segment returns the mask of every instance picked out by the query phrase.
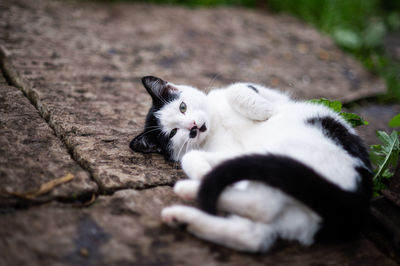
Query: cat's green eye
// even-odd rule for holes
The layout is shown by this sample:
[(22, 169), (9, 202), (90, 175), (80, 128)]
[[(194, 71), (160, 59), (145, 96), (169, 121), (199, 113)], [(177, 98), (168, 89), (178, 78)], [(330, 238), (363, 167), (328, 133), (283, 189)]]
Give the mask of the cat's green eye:
[(187, 109), (187, 108), (186, 104), (183, 102), (182, 102), (179, 107), (179, 109), (181, 113), (185, 113)]
[(171, 130), (169, 137), (170, 138), (171, 138), (176, 134), (178, 129), (177, 128), (173, 128), (175, 129)]

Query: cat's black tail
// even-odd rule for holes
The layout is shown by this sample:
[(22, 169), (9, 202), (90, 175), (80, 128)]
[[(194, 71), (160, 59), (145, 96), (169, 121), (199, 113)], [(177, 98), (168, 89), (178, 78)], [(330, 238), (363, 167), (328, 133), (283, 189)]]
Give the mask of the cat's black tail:
[(319, 233), (318, 237), (337, 237), (347, 236), (361, 230), (365, 218), (369, 211), (369, 203), (372, 191), (372, 173), (368, 169), (360, 167), (357, 170), (360, 176), (360, 180), (359, 189), (353, 192), (346, 191), (322, 177), (312, 169), (300, 162), (285, 156), (267, 155), (249, 155), (229, 160), (219, 165), (206, 175), (202, 182), (198, 195), (198, 202), (201, 209), (211, 214), (216, 214), (217, 210), (217, 201), (219, 196), (226, 187), (239, 181), (246, 180), (259, 181), (278, 189), (298, 200), (308, 206), (323, 218), (323, 224), (322, 229)]

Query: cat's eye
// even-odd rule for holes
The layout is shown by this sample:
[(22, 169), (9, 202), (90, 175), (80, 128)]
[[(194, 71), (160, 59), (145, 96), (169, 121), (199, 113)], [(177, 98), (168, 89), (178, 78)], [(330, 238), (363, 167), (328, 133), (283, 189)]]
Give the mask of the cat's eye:
[(183, 102), (182, 102), (179, 107), (179, 109), (181, 113), (185, 113), (187, 109), (187, 108), (186, 104)]
[(175, 135), (176, 135), (178, 129), (177, 128), (173, 128), (175, 129), (171, 130), (169, 137), (170, 138), (171, 138)]

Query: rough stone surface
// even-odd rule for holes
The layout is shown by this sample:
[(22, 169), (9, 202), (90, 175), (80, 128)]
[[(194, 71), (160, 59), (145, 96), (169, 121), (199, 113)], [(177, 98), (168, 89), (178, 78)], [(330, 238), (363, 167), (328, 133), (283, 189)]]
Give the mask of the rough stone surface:
[(372, 243), (362, 237), (341, 245), (329, 244), (321, 244), (306, 248), (293, 244), (281, 243), (268, 254), (254, 255), (235, 252), (200, 240), (180, 230), (170, 228), (160, 223), (159, 214), (162, 207), (178, 201), (169, 187), (159, 187), (140, 191), (130, 190), (117, 191), (113, 196), (101, 196), (91, 208), (76, 208), (58, 203), (48, 204), (22, 211), (0, 214), (0, 250), (5, 251), (0, 258), (0, 265), (103, 265), (293, 265), (397, 265), (382, 255)]
[(354, 109), (351, 111), (358, 114), (367, 121), (370, 123), (365, 126), (358, 127), (357, 131), (359, 134), (365, 141), (368, 145), (372, 145), (381, 143), (376, 134), (376, 131), (380, 130), (385, 131), (390, 133), (393, 129), (388, 126), (389, 121), (397, 114), (400, 113), (400, 105), (387, 105), (369, 104)]
[(26, 194), (38, 190), (40, 186), (52, 180), (60, 178), (70, 173), (74, 176), (73, 180), (54, 188), (49, 192), (34, 198), (37, 200), (47, 200), (53, 198), (78, 198), (83, 195), (91, 194), (97, 192), (97, 186), (95, 182), (90, 179), (89, 173), (81, 168), (76, 162), (72, 160), (65, 147), (60, 140), (56, 137), (51, 129), (35, 108), (23, 94), (16, 88), (0, 84), (0, 197), (0, 205), (20, 202), (21, 198), (11, 195), (15, 193)]
[[(0, 65), (12, 85), (18, 86), (24, 91), (25, 96), (14, 87), (4, 86), (8, 82), (0, 76), (0, 191), (4, 192), (0, 198), (0, 265), (268, 265), (395, 265), (395, 262), (383, 255), (371, 241), (362, 236), (345, 243), (317, 244), (307, 249), (293, 243), (280, 242), (267, 254), (244, 254), (202, 241), (179, 229), (173, 229), (161, 224), (159, 215), (162, 208), (179, 201), (168, 186), (184, 175), (165, 161), (161, 156), (132, 153), (128, 147), (129, 141), (141, 131), (151, 100), (139, 83), (140, 76), (154, 74), (175, 82), (189, 83), (206, 89), (236, 81), (251, 81), (291, 91), (297, 97), (310, 98), (325, 97), (347, 101), (381, 93), (384, 88), (381, 81), (365, 72), (360, 65), (337, 49), (330, 41), (308, 26), (292, 18), (242, 9), (221, 8), (212, 10), (123, 4), (110, 5), (96, 3), (41, 0), (0, 0)], [(9, 192), (28, 193), (36, 187), (71, 173), (75, 176), (74, 180), (55, 188), (37, 200), (60, 198), (70, 201), (76, 197), (96, 192), (96, 185), (90, 181), (88, 171), (96, 181), (101, 193), (85, 204), (52, 202), (23, 209), (14, 204), (16, 199), (3, 196)], [(71, 159), (62, 143), (72, 152), (75, 162)], [(121, 189), (110, 196), (101, 194)], [(33, 105), (40, 111), (41, 118)]]
[(226, 8), (210, 9), (193, 9), (144, 5), (80, 3), (39, 0), (3, 0), (0, 4), (0, 44), (6, 53), (5, 68), (15, 83), (22, 88), (67, 145), (81, 165), (90, 171), (102, 189), (108, 191), (127, 187), (138, 188), (172, 183), (182, 176), (157, 155), (146, 156), (129, 152), (128, 143), (141, 129), (151, 101), (138, 81), (142, 75), (154, 74), (177, 83), (188, 83), (204, 88), (223, 85), (236, 81), (251, 81), (291, 91), (295, 96), (309, 98), (321, 96), (348, 101), (383, 92), (384, 87), (381, 81), (369, 74), (354, 60), (336, 48), (329, 39), (310, 27), (293, 18), (243, 9)]

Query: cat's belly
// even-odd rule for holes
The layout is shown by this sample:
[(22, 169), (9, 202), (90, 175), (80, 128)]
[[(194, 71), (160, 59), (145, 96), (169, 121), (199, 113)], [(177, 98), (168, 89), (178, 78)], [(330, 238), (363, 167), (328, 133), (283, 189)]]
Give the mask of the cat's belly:
[(220, 136), (225, 140), (229, 139), (229, 143), (225, 143), (225, 147), (232, 147), (229, 149), (233, 157), (249, 154), (274, 154), (292, 158), (307, 165), (332, 182), (337, 184), (344, 189), (349, 190), (355, 189), (357, 185), (357, 174), (355, 167), (359, 162), (342, 149), (343, 148), (324, 136), (321, 131), (300, 123), (289, 125), (270, 123), (267, 121), (248, 127), (246, 131), (243, 130), (240, 135)]

